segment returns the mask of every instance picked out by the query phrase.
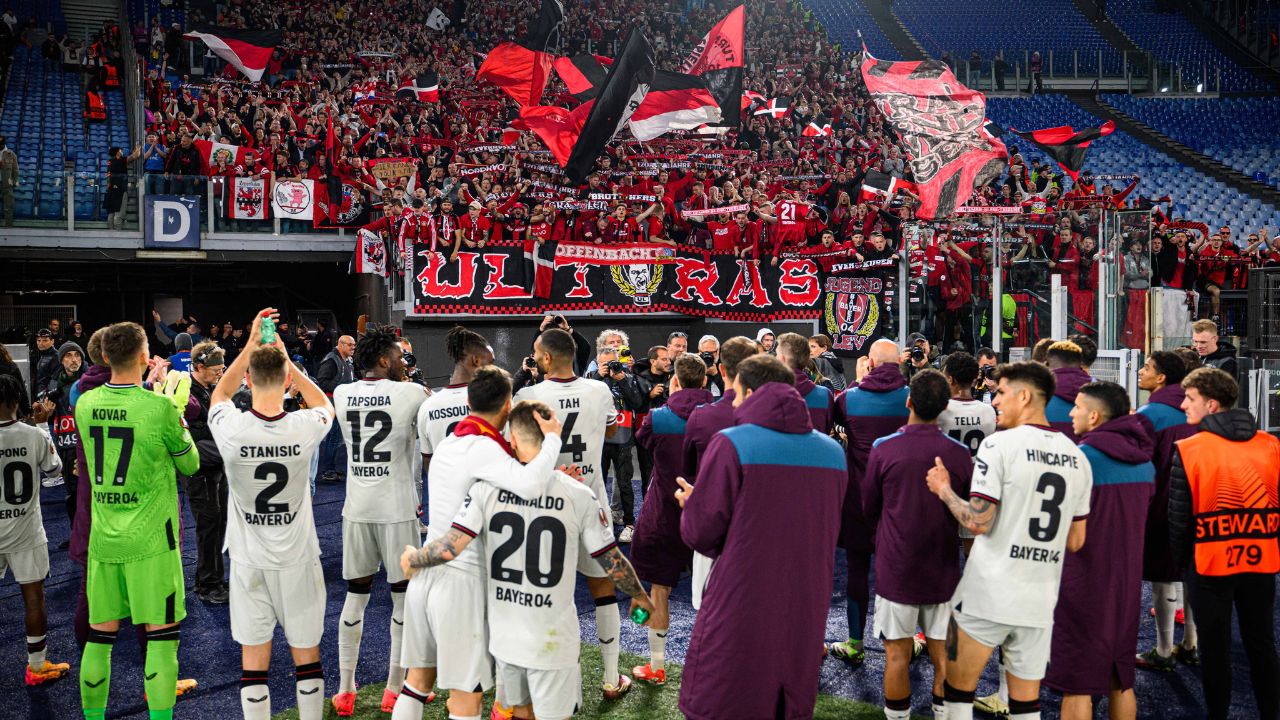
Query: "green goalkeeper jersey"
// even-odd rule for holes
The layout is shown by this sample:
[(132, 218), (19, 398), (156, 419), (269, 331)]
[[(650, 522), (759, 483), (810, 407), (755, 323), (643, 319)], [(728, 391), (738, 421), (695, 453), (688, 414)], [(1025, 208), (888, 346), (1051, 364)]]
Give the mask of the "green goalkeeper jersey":
[(91, 528), (88, 552), (89, 560), (110, 563), (124, 563), (156, 555), (176, 547), (178, 528), (178, 506), (175, 469), (188, 475), (198, 470), (199, 456), (181, 417), (170, 400), (135, 385), (106, 385), (82, 394), (75, 408), (76, 426), (82, 440), (90, 481)]

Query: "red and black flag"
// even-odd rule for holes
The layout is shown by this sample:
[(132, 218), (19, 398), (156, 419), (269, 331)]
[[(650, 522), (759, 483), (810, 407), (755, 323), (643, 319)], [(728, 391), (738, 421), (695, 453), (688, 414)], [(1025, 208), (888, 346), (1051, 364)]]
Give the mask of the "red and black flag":
[(722, 21), (712, 28), (681, 66), (680, 72), (703, 78), (710, 93), (716, 99), (721, 111), (722, 119), (719, 124), (737, 128), (741, 120), (742, 83), (745, 53), (744, 33), (745, 27), (745, 8), (741, 5), (729, 13)]
[(402, 81), (396, 92), (398, 98), (413, 100), (423, 103), (440, 103), (438, 75), (434, 72), (428, 72), (406, 80)]
[(220, 58), (234, 67), (253, 82), (259, 81), (264, 73), (274, 49), (282, 40), (282, 32), (278, 30), (256, 30), (199, 24), (195, 24), (184, 35), (185, 39), (202, 41)]
[(742, 112), (752, 111), (759, 107), (767, 104), (768, 99), (760, 93), (753, 91), (747, 90), (742, 93), (742, 99), (740, 107)]
[(824, 114), (818, 116), (809, 122), (802, 131), (802, 135), (806, 137), (827, 137), (833, 135), (833, 128), (829, 117)]
[(870, 169), (865, 176), (859, 191), (857, 203), (874, 203), (879, 204), (891, 199), (900, 191), (916, 194), (916, 186), (911, 182)]
[(564, 10), (559, 0), (542, 0), (539, 13), (530, 24), (526, 37), (519, 43), (510, 41), (501, 43), (491, 50), (477, 72), (477, 79), (488, 81), (508, 94), (520, 105), (537, 105), (540, 101), (552, 68), (555, 56), (547, 51), (558, 37), (560, 24), (564, 21)]
[(706, 86), (702, 77), (657, 70), (654, 74), (653, 82), (639, 107), (630, 118), (629, 126), (636, 139), (643, 141), (651, 140), (673, 130), (687, 130), (721, 122), (722, 113), (718, 104)]
[(595, 97), (598, 90), (603, 84), (607, 75), (607, 67), (612, 64), (612, 59), (588, 54), (583, 54), (570, 57), (559, 57), (554, 62), (554, 68), (566, 86), (568, 92), (580, 101), (584, 102)]
[(1115, 129), (1115, 121), (1108, 120), (1103, 125), (1077, 131), (1070, 126), (1063, 126), (1026, 132), (1010, 128), (1011, 132), (1029, 141), (1056, 161), (1074, 182), (1078, 182), (1078, 175), (1083, 166), (1088, 146), (1092, 141), (1111, 134)]
[(864, 47), (861, 70), (865, 85), (873, 100), (906, 147), (911, 163), (920, 202), (916, 209), (917, 217), (928, 220), (950, 216), (955, 208), (973, 195), (975, 188), (985, 185), (1004, 171), (1008, 155), (1006, 147), (985, 128), (985, 96), (962, 85), (946, 65), (936, 60), (893, 62), (876, 59)]
[(786, 116), (791, 111), (791, 98), (779, 97), (768, 101), (754, 111), (753, 116), (762, 116), (766, 115), (773, 119), (778, 119)]
[(560, 167), (565, 167), (581, 132), (586, 119), (595, 102), (589, 100), (571, 111), (559, 106), (526, 106), (521, 108), (519, 122), (537, 135), (552, 153)]
[(607, 145), (628, 122), (640, 107), (654, 80), (655, 68), (655, 54), (651, 45), (640, 29), (633, 27), (619, 57), (611, 68), (583, 124), (580, 134), (564, 167), (567, 176), (573, 183), (582, 183), (591, 172), (598, 157)]

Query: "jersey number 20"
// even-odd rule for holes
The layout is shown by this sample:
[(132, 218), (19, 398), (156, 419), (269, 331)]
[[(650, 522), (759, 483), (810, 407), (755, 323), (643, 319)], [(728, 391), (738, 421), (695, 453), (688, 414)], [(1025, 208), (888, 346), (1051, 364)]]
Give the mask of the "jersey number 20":
[[(521, 515), (509, 512), (499, 512), (490, 519), (489, 532), (500, 533), (510, 527), (512, 535), (493, 550), (491, 576), (495, 580), (517, 584), (522, 583), (523, 576), (527, 574), (530, 583), (539, 588), (550, 588), (558, 584), (564, 572), (564, 559), (566, 547), (566, 531), (563, 524), (556, 518), (547, 516), (536, 517), (528, 524), (527, 533), (524, 519)], [(504, 566), (505, 561), (524, 545), (524, 572)], [(544, 535), (549, 535), (550, 547), (550, 568), (544, 573), (540, 565)]]

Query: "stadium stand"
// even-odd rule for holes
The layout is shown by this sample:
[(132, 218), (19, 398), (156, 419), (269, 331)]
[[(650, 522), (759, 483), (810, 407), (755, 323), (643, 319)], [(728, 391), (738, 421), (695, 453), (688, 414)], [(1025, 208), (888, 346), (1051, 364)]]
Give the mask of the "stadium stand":
[[(1106, 7), (1110, 18), (1131, 40), (1163, 62), (1181, 67), (1184, 80), (1202, 77), (1202, 68), (1207, 68), (1210, 88), (1216, 88), (1215, 69), (1221, 68), (1221, 91), (1258, 91), (1268, 89), (1265, 84), (1225, 55), (1179, 11), (1157, 12), (1157, 0), (1111, 0)], [(1194, 85), (1199, 80), (1192, 80), (1190, 84)]]
[(1269, 122), (1258, 122), (1262, 118), (1271, 118), (1280, 114), (1280, 97), (1248, 97), (1213, 99), (1180, 99), (1142, 98), (1121, 94), (1108, 94), (1103, 97), (1107, 103), (1177, 141), (1259, 181), (1280, 189), (1280, 138)]
[[(1230, 225), (1238, 232), (1264, 224), (1272, 226), (1280, 224), (1280, 213), (1274, 206), (1236, 192), (1220, 182), (1203, 175), (1122, 132), (1118, 131), (1089, 147), (1088, 166), (1097, 175), (1137, 173), (1142, 178), (1136, 193), (1148, 198), (1171, 196), (1174, 216), (1197, 219), (1213, 226)], [(1076, 106), (1063, 96), (1043, 95), (1025, 99), (993, 98), (988, 100), (988, 116), (1006, 128), (1015, 127), (1021, 131), (1069, 123), (1076, 128), (1099, 125), (1104, 121)], [(1048, 159), (1028, 143), (1020, 143), (1006, 135), (1006, 139), (1031, 158)]]
[(862, 0), (812, 0), (806, 4), (813, 12), (815, 17), (826, 26), (830, 39), (845, 48), (855, 52), (860, 47), (858, 34), (859, 30), (869, 50), (874, 56), (882, 58), (896, 58), (896, 51), (889, 39), (885, 36)]

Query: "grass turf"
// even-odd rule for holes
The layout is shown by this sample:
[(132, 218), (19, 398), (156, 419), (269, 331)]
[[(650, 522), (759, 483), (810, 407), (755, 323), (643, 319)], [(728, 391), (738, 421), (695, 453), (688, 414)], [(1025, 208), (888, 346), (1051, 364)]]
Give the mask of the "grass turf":
[[(620, 701), (605, 702), (591, 678), (598, 678), (602, 671), (599, 645), (583, 643), (581, 654), (581, 663), (583, 674), (583, 703), (575, 717), (580, 719), (609, 718), (616, 720), (678, 720), (684, 717), (677, 708), (681, 670), (679, 666), (667, 663), (667, 683), (660, 688), (636, 681), (627, 695)], [(883, 718), (882, 708), (830, 695), (818, 695), (814, 718), (828, 720), (861, 720), (865, 718)], [(390, 716), (379, 711), (384, 685), (380, 683), (359, 688), (353, 719), (358, 720), (384, 720)], [(434, 701), (426, 706), (423, 720), (446, 720), (448, 716), (442, 692)], [(623, 652), (619, 666), (628, 674), (631, 667), (645, 663), (645, 659)], [(273, 720), (298, 720), (297, 708), (292, 708), (275, 716)], [(493, 691), (485, 694), (483, 717), (487, 718), (492, 704)], [(326, 700), (324, 717), (337, 719), (331, 703)], [(333, 688), (326, 688), (330, 696)]]

